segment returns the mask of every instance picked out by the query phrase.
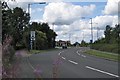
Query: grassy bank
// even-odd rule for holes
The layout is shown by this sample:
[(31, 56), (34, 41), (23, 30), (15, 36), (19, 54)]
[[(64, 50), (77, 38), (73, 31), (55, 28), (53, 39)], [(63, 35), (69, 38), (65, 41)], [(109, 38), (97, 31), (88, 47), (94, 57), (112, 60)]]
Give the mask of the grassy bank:
[(30, 50), (30, 54), (36, 54), (46, 52), (55, 50), (59, 50), (56, 48), (52, 49), (42, 50)]
[[(118, 61), (118, 54), (113, 54), (115, 53), (111, 54), (113, 53), (104, 52), (95, 50), (89, 50), (85, 52), (85, 53), (96, 56), (102, 58), (115, 61)], [(120, 57), (120, 56), (119, 55), (119, 57)], [(120, 60), (120, 59), (119, 58), (119, 60)]]
[(101, 51), (109, 52), (113, 53), (117, 53), (118, 55), (118, 48), (119, 50), (118, 44), (92, 44), (92, 49), (98, 50)]

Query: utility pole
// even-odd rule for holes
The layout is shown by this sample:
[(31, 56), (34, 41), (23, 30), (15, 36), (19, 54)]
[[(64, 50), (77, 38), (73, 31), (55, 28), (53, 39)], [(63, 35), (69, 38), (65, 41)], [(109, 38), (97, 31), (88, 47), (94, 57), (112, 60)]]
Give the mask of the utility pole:
[(99, 28), (97, 26), (97, 41), (99, 37), (99, 32), (98, 34)]
[(84, 40), (84, 30), (83, 32), (83, 42)]
[(52, 25), (53, 32), (55, 30), (54, 27), (54, 23), (52, 23), (53, 27)]
[(71, 34), (69, 32), (69, 41), (71, 40), (70, 37), (71, 39)]
[(92, 24), (92, 18), (90, 18), (91, 20), (91, 24), (90, 22), (91, 26), (91, 38), (90, 42), (93, 43), (93, 31), (92, 26), (93, 22)]

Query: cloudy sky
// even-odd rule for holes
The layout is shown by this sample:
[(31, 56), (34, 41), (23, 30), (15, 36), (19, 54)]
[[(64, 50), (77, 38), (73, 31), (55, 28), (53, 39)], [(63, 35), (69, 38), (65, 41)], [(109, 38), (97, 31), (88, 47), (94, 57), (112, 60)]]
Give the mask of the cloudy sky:
[[(14, 2), (9, 1), (8, 3), (11, 8), (18, 6), (22, 8), (26, 11), (28, 12), (28, 3), (31, 3), (30, 7), (31, 21), (40, 22), (48, 22), (50, 26), (50, 28), (54, 30), (58, 35), (56, 39), (57, 40), (69, 40), (73, 43), (77, 41), (77, 42), (81, 42), (81, 40), (86, 40), (84, 41), (89, 42), (91, 38), (91, 19), (89, 18), (92, 18), (92, 22), (94, 42), (97, 38), (97, 32), (98, 34), (98, 38), (104, 37), (104, 32), (106, 24), (107, 25), (111, 25), (113, 28), (115, 24), (118, 24), (118, 1), (120, 1), (120, 0), (29, 0), (29, 2), (26, 0), (16, 0), (18, 1)], [(40, 2), (44, 2), (46, 1), (46, 4), (35, 4), (33, 3)]]

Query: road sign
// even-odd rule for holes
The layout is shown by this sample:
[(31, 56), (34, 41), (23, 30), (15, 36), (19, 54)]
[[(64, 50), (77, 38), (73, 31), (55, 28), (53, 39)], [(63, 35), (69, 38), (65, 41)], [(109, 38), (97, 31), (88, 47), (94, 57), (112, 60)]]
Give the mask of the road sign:
[(35, 40), (35, 31), (31, 31), (31, 40)]

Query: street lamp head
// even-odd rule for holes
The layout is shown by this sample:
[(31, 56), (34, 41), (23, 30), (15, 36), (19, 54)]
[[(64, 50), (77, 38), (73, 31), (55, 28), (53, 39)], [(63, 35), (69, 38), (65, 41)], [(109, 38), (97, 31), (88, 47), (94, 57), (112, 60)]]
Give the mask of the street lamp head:
[(85, 17), (80, 17), (83, 19), (85, 19)]
[(38, 2), (40, 3), (37, 2), (35, 3), (30, 3), (27, 5), (39, 4), (46, 4), (46, 2)]
[(46, 4), (46, 2), (39, 2), (41, 3), (37, 3), (40, 4)]

